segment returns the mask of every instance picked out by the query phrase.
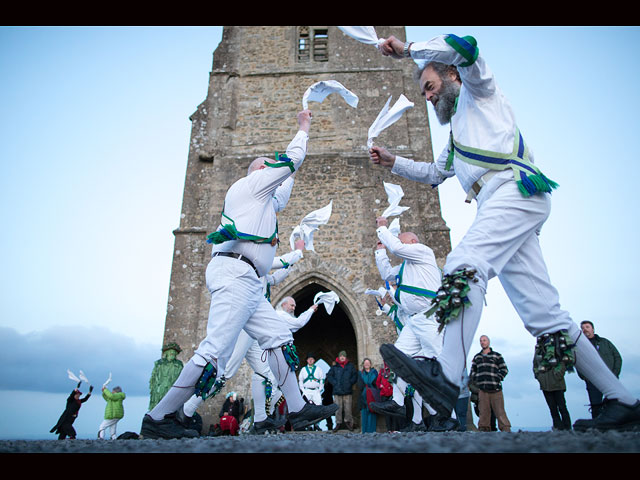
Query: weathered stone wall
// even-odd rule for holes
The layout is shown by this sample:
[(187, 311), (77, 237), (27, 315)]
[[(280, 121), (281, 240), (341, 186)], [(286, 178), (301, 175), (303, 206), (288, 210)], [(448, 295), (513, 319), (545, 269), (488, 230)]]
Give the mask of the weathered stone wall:
[[(401, 205), (412, 207), (400, 218), (402, 231), (413, 231), (434, 250), (441, 266), (450, 248), (449, 232), (441, 217), (437, 190), (391, 175), (388, 170), (370, 163), (366, 146), (368, 130), (390, 95), (394, 103), (402, 93), (416, 104), (399, 121), (381, 134), (377, 142), (404, 156), (426, 161), (433, 160), (425, 101), (412, 81), (413, 62), (383, 58), (373, 46), (362, 44), (348, 37), (335, 27), (328, 27), (328, 62), (299, 63), (296, 59), (297, 27), (225, 27), (222, 41), (215, 52), (207, 97), (192, 116), (192, 129), (180, 226), (174, 233), (176, 238), (165, 330), (165, 342), (177, 341), (183, 349), (180, 359), (187, 361), (205, 334), (209, 302), (204, 275), (211, 251), (204, 236), (217, 227), (226, 190), (236, 180), (245, 175), (248, 164), (257, 156), (273, 156), (274, 151), (283, 152), (297, 131), (296, 115), (302, 108), (302, 96), (308, 87), (320, 80), (337, 80), (359, 97), (357, 109), (352, 108), (338, 95), (331, 95), (322, 103), (309, 103), (313, 115), (307, 158), (296, 176), (294, 189), (286, 210), (279, 215), (281, 242), (278, 254), (288, 252), (291, 231), (307, 213), (333, 202), (331, 220), (314, 234), (315, 252), (307, 252), (284, 283), (272, 289), (273, 300), (291, 295), (310, 282), (319, 282), (338, 293), (356, 333), (358, 364), (365, 355), (380, 364), (379, 344), (395, 340), (393, 325), (383, 326), (381, 317), (375, 315), (376, 305), (372, 298), (363, 294), (365, 288), (377, 288), (382, 284), (372, 255), (376, 240), (375, 219), (388, 205), (383, 181), (402, 185), (405, 195)], [(250, 401), (250, 371), (246, 364), (227, 387)], [(223, 398), (216, 398), (207, 402), (202, 412), (206, 425), (215, 421)], [(404, 38), (404, 27), (376, 27), (379, 36)]]

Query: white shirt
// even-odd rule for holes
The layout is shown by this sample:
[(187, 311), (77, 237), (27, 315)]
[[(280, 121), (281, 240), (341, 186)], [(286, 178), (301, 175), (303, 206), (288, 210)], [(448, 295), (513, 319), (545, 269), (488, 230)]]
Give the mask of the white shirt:
[[(494, 76), (481, 55), (469, 67), (461, 67), (467, 60), (454, 49), (447, 44), (443, 35), (428, 41), (413, 43), (410, 50), (413, 60), (435, 61), (457, 66), (462, 83), (456, 112), (451, 119), (451, 128), (456, 141), (465, 146), (501, 153), (512, 153), (514, 145), (514, 137), (517, 125), (514, 113), (510, 104), (497, 85)], [(399, 156), (391, 172), (416, 181), (437, 185), (441, 183), (447, 178), (456, 175), (464, 191), (468, 193), (474, 183), (489, 170), (485, 168), (472, 165), (455, 156), (451, 170), (444, 171), (449, 151), (448, 144), (434, 163), (418, 163)], [(513, 178), (513, 173), (510, 168), (496, 175), (505, 179)], [(529, 148), (529, 158), (533, 163), (533, 154)]]
[(304, 326), (311, 318), (314, 312), (314, 311), (311, 307), (306, 311), (296, 318), (294, 315), (287, 312), (281, 308), (278, 308), (276, 311), (280, 317), (284, 320), (292, 333), (294, 333)]
[[(404, 244), (385, 227), (381, 226), (377, 230), (378, 237), (385, 247), (393, 254), (405, 260), (405, 266), (403, 272), (402, 284), (408, 285), (436, 292), (441, 284), (441, 272), (437, 265), (433, 250), (425, 245), (420, 243)], [(426, 310), (431, 307), (431, 298), (400, 292), (400, 306), (407, 315), (412, 315)], [(392, 267), (384, 249), (377, 249), (375, 253), (377, 265), (383, 280), (393, 282), (400, 269), (400, 265)]]
[[(276, 212), (284, 208), (288, 200), (292, 184), (289, 178), (293, 173), (288, 167), (272, 168), (268, 167), (263, 169), (257, 170), (235, 182), (229, 189), (225, 197), (224, 208), (224, 213), (234, 221), (236, 227), (240, 232), (268, 238), (274, 233), (276, 226)], [(232, 252), (241, 254), (252, 261), (261, 277), (267, 274), (272, 266), (277, 246), (266, 243), (260, 244), (248, 241), (236, 240), (231, 240), (213, 246), (212, 255), (216, 252)], [(286, 152), (287, 157), (291, 160), (296, 171), (302, 164), (306, 154), (308, 136), (306, 132), (300, 130), (288, 146)]]
[(290, 266), (294, 264), (303, 257), (303, 252), (299, 248), (283, 255), (274, 258), (271, 269), (275, 269), (274, 273), (270, 273), (265, 276), (265, 291), (266, 289), (266, 283), (272, 286), (281, 283), (289, 274), (291, 270), (290, 268), (284, 268), (284, 264), (280, 260), (284, 261)]

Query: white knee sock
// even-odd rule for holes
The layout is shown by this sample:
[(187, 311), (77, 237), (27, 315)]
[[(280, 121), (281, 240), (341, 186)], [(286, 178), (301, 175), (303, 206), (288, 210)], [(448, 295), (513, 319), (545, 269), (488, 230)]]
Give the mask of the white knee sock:
[(295, 372), (292, 371), (285, 359), (281, 348), (277, 347), (268, 351), (268, 359), (269, 365), (277, 381), (277, 384), (285, 397), (289, 413), (298, 412), (304, 407), (305, 403), (299, 388)]
[(254, 422), (258, 422), (266, 420), (267, 417), (265, 404), (266, 402), (265, 385), (263, 384), (264, 378), (254, 373), (252, 376), (251, 386), (252, 394), (254, 402)]
[(624, 404), (630, 405), (634, 404), (637, 400), (622, 384), (618, 378), (611, 372), (602, 359), (587, 337), (581, 333), (578, 325), (573, 325), (569, 332), (571, 337), (576, 343), (576, 369), (603, 393), (603, 396), (609, 399), (615, 399)]
[(464, 308), (462, 312), (445, 327), (442, 353), (437, 359), (442, 367), (445, 377), (456, 385), (461, 386), (461, 379), (472, 344), (481, 316), (485, 297), (484, 289), (475, 283), (470, 282), (468, 295), (471, 305)]
[(413, 412), (412, 423), (419, 424), (423, 421), (422, 408), (423, 401), (421, 396), (416, 390), (413, 395), (412, 399), (413, 407)]
[(193, 396), (183, 405), (183, 410), (186, 416), (192, 417), (196, 411), (204, 401), (201, 397), (195, 395), (191, 395)]
[(165, 415), (173, 413), (185, 403), (193, 394), (195, 390), (195, 385), (201, 374), (207, 362), (203, 358), (198, 355), (194, 355), (184, 367), (175, 383), (156, 406), (148, 414), (155, 420), (162, 420)]
[(399, 405), (404, 405), (405, 394), (407, 383), (403, 380), (397, 376), (396, 383), (393, 384), (393, 391), (392, 400)]

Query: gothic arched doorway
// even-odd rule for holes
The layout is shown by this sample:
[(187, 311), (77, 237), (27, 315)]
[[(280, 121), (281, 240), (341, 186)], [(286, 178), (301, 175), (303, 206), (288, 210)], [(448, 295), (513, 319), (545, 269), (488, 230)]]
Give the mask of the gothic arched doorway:
[[(294, 334), (294, 343), (299, 356), (301, 365), (305, 365), (307, 354), (312, 353), (317, 362), (323, 359), (330, 368), (341, 350), (346, 351), (348, 359), (358, 371), (358, 346), (356, 334), (347, 308), (342, 300), (334, 306), (331, 314), (327, 313), (324, 305), (320, 305), (308, 323)], [(329, 290), (318, 283), (311, 282), (296, 291), (288, 294), (296, 300), (296, 308), (294, 314), (298, 316), (312, 306), (315, 294)], [(353, 392), (352, 411), (354, 427), (358, 428), (360, 424), (360, 416), (357, 409), (358, 401), (358, 390), (354, 388)]]

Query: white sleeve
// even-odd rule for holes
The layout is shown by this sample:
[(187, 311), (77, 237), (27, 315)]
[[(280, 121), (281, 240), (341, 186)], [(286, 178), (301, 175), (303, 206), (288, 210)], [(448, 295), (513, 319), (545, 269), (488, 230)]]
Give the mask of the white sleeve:
[(291, 332), (293, 333), (297, 331), (301, 328), (305, 326), (306, 324), (311, 318), (314, 312), (313, 308), (309, 308), (308, 310), (304, 312), (294, 320), (294, 317), (291, 317), (291, 321), (288, 322), (290, 327)]
[(273, 197), (274, 208), (276, 212), (282, 211), (286, 206), (289, 200), (294, 183), (295, 172), (283, 182), (276, 190)]
[(303, 258), (303, 253), (300, 249), (296, 249), (281, 256), (275, 257), (272, 265), (271, 269), (279, 269), (284, 268), (285, 264), (292, 265), (294, 264), (302, 258)]
[(400, 266), (392, 267), (391, 265), (385, 249), (375, 249), (375, 258), (377, 267), (380, 273), (381, 277), (383, 281), (394, 282), (395, 278), (399, 271)]
[(494, 94), (496, 90), (496, 82), (493, 74), (480, 54), (474, 38), (470, 43), (470, 37), (461, 37), (451, 34), (439, 36), (425, 42), (417, 42), (412, 44), (410, 50), (411, 57), (415, 60), (434, 61), (456, 66), (460, 74), (462, 84), (468, 89), (472, 96), (479, 98), (485, 98)]
[[(269, 167), (258, 170), (247, 176), (247, 183), (250, 190), (256, 198), (263, 198), (266, 202), (268, 197), (273, 197), (276, 189), (301, 166), (304, 160), (306, 153), (308, 138), (308, 134), (300, 129), (287, 148), (286, 155), (292, 163), (293, 171), (288, 166), (276, 167)], [(268, 163), (278, 163), (275, 159)]]
[(279, 268), (281, 269), (276, 270), (272, 273), (267, 275), (268, 281), (268, 282), (271, 286), (276, 285), (282, 282), (289, 275), (290, 271), (289, 269)]
[(452, 168), (449, 172), (444, 170), (449, 152), (449, 148), (447, 145), (436, 162), (419, 162), (399, 156), (397, 156), (394, 165), (391, 170), (392, 173), (417, 182), (434, 185), (439, 185), (447, 178), (452, 177), (455, 173)]
[(408, 244), (403, 243), (384, 226), (382, 226), (377, 228), (377, 233), (380, 240), (389, 250), (393, 254), (403, 259), (418, 263), (425, 263), (427, 253), (431, 251), (431, 249), (425, 245), (420, 243)]

